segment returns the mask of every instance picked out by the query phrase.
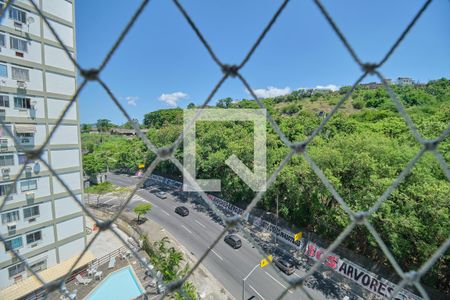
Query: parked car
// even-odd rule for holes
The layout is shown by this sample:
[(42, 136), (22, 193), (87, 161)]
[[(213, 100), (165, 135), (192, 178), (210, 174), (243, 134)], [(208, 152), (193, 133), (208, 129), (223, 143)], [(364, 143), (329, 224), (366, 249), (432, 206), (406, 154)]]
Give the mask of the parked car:
[(187, 207), (183, 206), (179, 206), (175, 208), (175, 212), (181, 216), (185, 217), (185, 216), (189, 215), (189, 211)]
[(232, 248), (237, 249), (241, 247), (242, 245), (241, 239), (236, 235), (232, 234), (228, 234), (230, 235), (225, 236), (224, 241), (232, 247)]
[(273, 260), (276, 266), (283, 272), (288, 275), (290, 275), (294, 273), (295, 271), (294, 264), (288, 259), (280, 257), (278, 257)]
[(160, 191), (156, 193), (156, 196), (162, 199), (166, 199), (167, 197), (166, 193), (162, 191)]

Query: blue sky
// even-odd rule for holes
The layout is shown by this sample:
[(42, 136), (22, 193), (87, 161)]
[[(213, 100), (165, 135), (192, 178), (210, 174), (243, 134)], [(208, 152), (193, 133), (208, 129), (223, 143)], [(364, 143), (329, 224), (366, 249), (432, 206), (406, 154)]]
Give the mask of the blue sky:
[[(149, 4), (104, 71), (101, 76), (120, 99), (131, 116), (141, 121), (145, 113), (159, 109), (177, 106), (184, 108), (189, 102), (202, 103), (222, 75), (220, 71), (171, 0), (152, 0)], [(276, 95), (304, 87), (352, 85), (361, 72), (317, 8), (311, 0), (293, 0), (288, 5), (249, 62), (241, 71), (259, 95)], [(192, 0), (181, 1), (222, 62), (233, 64), (241, 61), (281, 3), (273, 0), (249, 0), (245, 1), (229, 0)], [(375, 62), (380, 60), (425, 1), (400, 0), (396, 1), (367, 1), (363, 0), (333, 1), (322, 1), (334, 19), (363, 61)], [(385, 76), (395, 79), (399, 76), (409, 76), (422, 82), (442, 77), (450, 77), (450, 41), (448, 33), (450, 26), (450, 0), (438, 0), (433, 2), (425, 13), (392, 57), (381, 69)], [(101, 0), (89, 1), (76, 1), (77, 58), (84, 68), (97, 67), (139, 4), (139, 0), (115, 1)], [(90, 83), (79, 96), (81, 123), (93, 123), (100, 118), (107, 118), (120, 125), (126, 120), (98, 84)], [(220, 98), (231, 97), (235, 100), (250, 97), (238, 79), (229, 78), (214, 97), (212, 104)], [(374, 76), (365, 81), (375, 81)]]

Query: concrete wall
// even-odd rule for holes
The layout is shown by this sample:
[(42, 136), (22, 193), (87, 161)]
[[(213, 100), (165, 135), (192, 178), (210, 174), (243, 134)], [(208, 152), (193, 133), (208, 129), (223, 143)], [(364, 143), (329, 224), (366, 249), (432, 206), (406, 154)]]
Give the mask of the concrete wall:
[(46, 64), (52, 66), (64, 69), (71, 71), (75, 71), (75, 69), (74, 65), (63, 49), (48, 45), (44, 45), (45, 60)]
[[(75, 125), (62, 125), (64, 126), (59, 126), (56, 130), (52, 138), (51, 139), (51, 145), (63, 145), (78, 144), (78, 127)], [(54, 126), (49, 126), (50, 130), (53, 130)]]
[(47, 0), (43, 2), (43, 9), (44, 11), (54, 15), (67, 21), (72, 22), (72, 11), (73, 7), (71, 2), (64, 0)]
[(63, 245), (58, 248), (60, 255), (60, 262), (64, 261), (74, 256), (74, 255), (78, 255), (84, 250), (85, 246), (84, 238), (81, 238)]
[[(56, 32), (60, 38), (63, 43), (67, 46), (72, 47), (74, 46), (73, 41), (73, 28), (70, 27), (57, 22), (52, 20), (49, 20), (49, 22), (52, 27)], [(56, 42), (57, 40), (47, 25), (45, 23), (44, 28), (44, 38)]]

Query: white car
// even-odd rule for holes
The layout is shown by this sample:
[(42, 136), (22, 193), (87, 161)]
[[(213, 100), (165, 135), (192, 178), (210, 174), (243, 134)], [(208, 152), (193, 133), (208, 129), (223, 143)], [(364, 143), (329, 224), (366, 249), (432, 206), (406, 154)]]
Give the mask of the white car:
[(166, 199), (167, 197), (166, 193), (162, 191), (160, 191), (156, 193), (156, 196), (162, 199)]

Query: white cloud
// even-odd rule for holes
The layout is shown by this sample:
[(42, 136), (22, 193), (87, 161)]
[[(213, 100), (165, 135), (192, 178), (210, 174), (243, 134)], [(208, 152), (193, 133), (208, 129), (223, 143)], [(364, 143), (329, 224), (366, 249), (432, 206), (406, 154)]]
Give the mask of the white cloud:
[(188, 95), (188, 94), (181, 92), (176, 92), (167, 94), (163, 93), (159, 98), (160, 101), (164, 102), (170, 106), (176, 107), (178, 101), (187, 97)]
[(257, 89), (253, 90), (255, 94), (258, 98), (270, 98), (274, 97), (281, 96), (291, 93), (291, 89), (288, 87), (282, 88), (278, 88), (271, 86), (268, 87), (264, 89)]
[(318, 90), (328, 90), (335, 91), (339, 90), (340, 87), (336, 85), (332, 84), (328, 84), (328, 85), (321, 86), (323, 85), (318, 85), (314, 87), (311, 88), (303, 87), (298, 88), (298, 90), (305, 90), (309, 89)]
[(140, 98), (136, 96), (128, 96), (124, 98), (126, 99), (124, 100), (126, 100), (128, 105), (135, 106), (137, 105), (136, 101)]
[(324, 86), (319, 85), (315, 87), (315, 89), (322, 90), (328, 90), (335, 91), (339, 90), (339, 87), (333, 84), (329, 84)]

